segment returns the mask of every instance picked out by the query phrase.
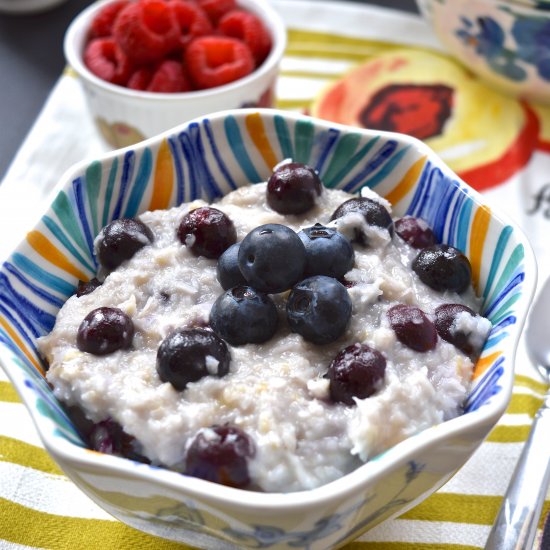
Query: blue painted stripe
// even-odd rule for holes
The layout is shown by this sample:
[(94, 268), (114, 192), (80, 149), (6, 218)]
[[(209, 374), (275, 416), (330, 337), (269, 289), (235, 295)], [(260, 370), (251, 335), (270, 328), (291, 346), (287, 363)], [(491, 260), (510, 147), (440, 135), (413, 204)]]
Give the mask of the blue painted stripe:
[(121, 217), (122, 208), (128, 187), (132, 178), (135, 162), (135, 152), (131, 150), (124, 153), (122, 172), (120, 179), (120, 184), (117, 198), (112, 217), (113, 220)]
[(26, 277), (13, 265), (6, 262), (4, 265), (6, 271), (10, 274), (31, 291), (36, 296), (58, 309), (63, 305), (67, 298), (62, 299), (48, 292), (34, 283)]
[[(406, 154), (408, 149), (408, 146), (398, 151), (389, 159), (377, 173), (366, 181), (365, 181), (364, 185), (368, 186), (369, 188), (373, 189), (385, 180), (397, 166), (401, 161)], [(353, 186), (349, 192), (355, 192), (356, 190)]]
[(456, 238), (456, 248), (462, 251), (466, 251), (468, 240), (470, 227), (470, 223), (473, 207), (473, 201), (470, 199), (463, 203), (458, 219)]
[(134, 218), (139, 211), (140, 204), (146, 191), (148, 183), (151, 177), (153, 164), (152, 154), (150, 148), (145, 148), (141, 157), (134, 182), (132, 186), (125, 212), (125, 217)]
[(332, 128), (326, 132), (322, 132), (319, 136), (319, 141), (318, 143), (319, 151), (316, 156), (317, 160), (314, 167), (318, 174), (321, 174), (329, 156), (339, 138), (340, 132)]
[(224, 121), (224, 126), (228, 143), (233, 154), (239, 165), (243, 171), (248, 181), (253, 182), (258, 182), (262, 180), (252, 162), (247, 152), (247, 149), (243, 141), (238, 124), (233, 116), (228, 116)]
[(230, 189), (235, 190), (237, 186), (231, 174), (224, 161), (216, 142), (211, 126), (209, 119), (204, 119), (204, 127), (205, 131), (212, 153), (220, 171), (224, 177), (227, 184)]
[(89, 223), (89, 218), (86, 214), (86, 206), (84, 198), (85, 196), (85, 187), (82, 178), (76, 178), (72, 184), (75, 201), (78, 213), (78, 218), (88, 249), (89, 257), (93, 258), (93, 244), (94, 238)]
[(495, 310), (509, 295), (513, 290), (523, 283), (525, 278), (525, 274), (522, 270), (521, 272), (512, 277), (508, 284), (504, 288), (496, 297), (491, 303), (489, 307), (484, 311), (484, 316), (489, 317)]
[(465, 412), (470, 412), (477, 409), (484, 404), (493, 396), (499, 393), (502, 388), (498, 384), (498, 383), (504, 372), (504, 357), (500, 356), (484, 374), (483, 378), (477, 386), (473, 390), (468, 397), (465, 403)]
[(16, 252), (10, 259), (17, 268), (25, 272), (34, 279), (40, 281), (54, 291), (55, 291), (66, 297), (70, 296), (74, 291), (74, 286), (59, 277), (48, 272), (22, 254)]
[(176, 205), (181, 205), (184, 201), (184, 196), (185, 178), (184, 178), (182, 162), (179, 152), (178, 146), (179, 142), (178, 142), (177, 138), (172, 137), (168, 139), (169, 148), (171, 152), (174, 163), (174, 167), (176, 180)]

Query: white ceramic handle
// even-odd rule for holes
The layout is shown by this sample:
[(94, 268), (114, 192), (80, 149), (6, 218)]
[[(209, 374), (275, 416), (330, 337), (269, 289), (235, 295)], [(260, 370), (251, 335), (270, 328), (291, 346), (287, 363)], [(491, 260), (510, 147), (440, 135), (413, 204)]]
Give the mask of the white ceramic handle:
[(498, 515), (490, 533), (485, 548), (487, 550), (531, 550), (533, 545), (537, 527), (550, 480), (550, 394), (548, 394), (543, 405), (535, 416), (531, 430), (515, 469), (512, 479), (505, 495)]

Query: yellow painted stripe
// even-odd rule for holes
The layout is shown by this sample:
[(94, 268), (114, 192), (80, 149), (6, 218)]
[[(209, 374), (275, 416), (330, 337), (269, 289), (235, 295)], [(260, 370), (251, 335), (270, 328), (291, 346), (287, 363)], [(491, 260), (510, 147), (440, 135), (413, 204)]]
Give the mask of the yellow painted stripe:
[(278, 109), (295, 110), (306, 111), (309, 107), (311, 100), (303, 99), (287, 100), (289, 99), (284, 100), (278, 99), (276, 102), (276, 106)]
[(53, 243), (37, 230), (33, 230), (27, 234), (27, 241), (34, 250), (49, 262), (70, 274), (81, 280), (88, 280), (89, 277), (72, 264), (63, 253), (60, 252), (58, 248), (53, 245)]
[(154, 175), (153, 190), (150, 206), (150, 210), (165, 209), (169, 206), (170, 199), (172, 195), (174, 184), (174, 171), (171, 152), (167, 140), (163, 138), (158, 151)]
[(11, 462), (49, 474), (58, 475), (65, 475), (44, 449), (19, 440), (4, 436), (0, 436), (0, 461)]
[(491, 211), (487, 206), (483, 205), (476, 210), (472, 224), (472, 227), (470, 237), (470, 253), (469, 257), (472, 268), (472, 279), (474, 287), (477, 291), (479, 288), (479, 282), (481, 262), (483, 250), (491, 216)]
[(278, 160), (272, 148), (269, 140), (266, 134), (264, 123), (259, 113), (254, 113), (246, 117), (246, 126), (249, 134), (253, 142), (262, 156), (269, 170), (272, 170), (278, 162)]
[(531, 425), (523, 425), (513, 426), (499, 425), (493, 429), (487, 438), (487, 441), (495, 443), (521, 443), (527, 440)]
[(12, 402), (16, 403), (21, 401), (15, 389), (11, 383), (6, 381), (0, 381), (0, 401), (7, 402)]
[(14, 342), (19, 350), (22, 350), (23, 352), (29, 360), (42, 375), (44, 375), (44, 372), (41, 366), (34, 357), (28, 350), (26, 345), (19, 336), (12, 328), (8, 321), (4, 317), (0, 316), (0, 324), (8, 334), (9, 336)]
[(548, 388), (547, 384), (537, 381), (529, 377), (522, 375), (515, 375), (514, 386), (519, 386), (526, 387), (530, 389), (543, 395), (545, 394)]
[[(439, 492), (434, 494), (414, 508), (402, 515), (399, 519), (463, 523), (482, 525), (492, 525), (495, 519), (501, 504), (502, 496), (472, 495)], [(550, 508), (550, 500), (546, 500), (543, 506), (543, 512), (539, 525), (542, 526), (544, 519)]]
[(506, 412), (510, 414), (528, 414), (532, 419), (543, 402), (543, 399), (531, 395), (521, 394), (513, 394), (508, 408)]
[(342, 35), (316, 31), (309, 31), (301, 29), (295, 29), (289, 28), (287, 34), (289, 44), (298, 43), (319, 43), (325, 46), (336, 45), (349, 45), (352, 49), (358, 46), (375, 46), (382, 49), (401, 47), (391, 42), (379, 41)]
[(414, 186), (422, 172), (427, 157), (425, 156), (418, 159), (408, 170), (401, 180), (391, 192), (387, 194), (385, 198), (393, 205), (397, 204)]
[(0, 516), (0, 532), (3, 539), (17, 544), (43, 548), (51, 550), (61, 550), (93, 547), (122, 550), (180, 550), (191, 549), (187, 545), (171, 542), (140, 532), (121, 523), (105, 520), (73, 518), (55, 515), (36, 511), (4, 499), (0, 499), (0, 508), (3, 512)]
[(475, 366), (473, 377), (474, 380), (486, 371), (494, 362), (501, 354), (501, 352), (496, 352), (487, 356), (479, 358)]
[(312, 46), (310, 47), (306, 47), (302, 45), (292, 45), (287, 48), (286, 53), (287, 56), (322, 59), (351, 61), (356, 63), (365, 61), (378, 52), (371, 48), (367, 48), (356, 50), (349, 50), (345, 49), (341, 50), (328, 48), (324, 44), (319, 44), (318, 47)]

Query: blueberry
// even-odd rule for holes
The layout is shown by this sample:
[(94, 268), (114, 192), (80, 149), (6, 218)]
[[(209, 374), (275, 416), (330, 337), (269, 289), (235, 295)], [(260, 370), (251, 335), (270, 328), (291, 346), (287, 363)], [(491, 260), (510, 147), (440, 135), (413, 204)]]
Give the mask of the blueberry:
[(404, 304), (400, 304), (392, 307), (388, 310), (387, 314), (391, 327), (394, 331), (398, 340), (409, 348), (419, 352), (425, 352), (435, 348), (437, 341), (437, 333), (434, 325), (422, 310), (417, 307)]
[(157, 351), (156, 368), (161, 381), (171, 383), (175, 389), (181, 391), (185, 389), (188, 383), (197, 381), (207, 376), (223, 377), (229, 372), (230, 354), (225, 342), (210, 330), (199, 328), (178, 329), (167, 336), (161, 343)]
[(79, 297), (92, 293), (95, 289), (102, 285), (101, 281), (94, 277), (87, 282), (80, 280), (79, 281), (76, 292), (76, 296)]
[(266, 193), (267, 203), (272, 209), (281, 214), (292, 214), (296, 215), (304, 213), (311, 209), (314, 205), (317, 198), (321, 193), (322, 189), (322, 184), (320, 178), (313, 168), (301, 163), (292, 162), (281, 164), (278, 166), (270, 177), (268, 181)]
[(343, 277), (353, 266), (355, 257), (353, 248), (349, 240), (343, 235), (337, 231), (331, 228), (325, 227), (318, 223), (311, 227), (301, 230), (298, 234), (304, 245), (306, 250), (306, 261), (305, 276), (318, 275), (324, 275), (339, 279)]
[(118, 308), (104, 307), (100, 307), (89, 312), (81, 323), (78, 330), (76, 343), (79, 350), (96, 355), (104, 355), (112, 353), (120, 349), (128, 349), (132, 343), (134, 332), (134, 326), (132, 321), (128, 315)]
[(345, 331), (351, 316), (352, 305), (350, 297), (345, 287), (335, 279), (321, 275), (307, 278), (293, 287), (287, 302), (287, 319), (291, 331), (299, 334), (305, 339), (316, 344), (327, 344), (339, 338)]
[(290, 288), (302, 278), (306, 262), (306, 253), (304, 245), (296, 233), (288, 227), (278, 224), (266, 224), (256, 228), (249, 233), (241, 243), (238, 255), (239, 267), (248, 284), (261, 292), (276, 293), (284, 291)]
[(218, 281), (224, 290), (227, 290), (238, 285), (246, 285), (246, 280), (241, 272), (238, 261), (238, 252), (240, 247), (240, 243), (235, 243), (228, 248), (218, 259), (216, 272)]
[(252, 440), (244, 431), (237, 427), (228, 425), (214, 425), (200, 430), (190, 444), (186, 454), (185, 474), (228, 486), (239, 488), (245, 488), (250, 482), (248, 460), (255, 455), (255, 446)]
[(150, 228), (139, 220), (131, 218), (122, 218), (113, 221), (102, 229), (97, 239), (97, 255), (100, 263), (107, 271), (113, 271), (126, 260), (130, 259), (140, 249), (154, 241), (154, 236)]
[(443, 291), (447, 290), (462, 293), (468, 288), (471, 282), (471, 266), (467, 257), (459, 250), (449, 245), (439, 244), (421, 250), (417, 256), (413, 261), (412, 268), (422, 281), (431, 288), (438, 291)]
[(141, 462), (150, 462), (145, 457), (139, 454), (136, 450), (136, 439), (132, 436), (126, 433), (121, 426), (116, 421), (109, 417), (105, 420), (99, 422), (92, 425), (87, 437), (88, 443), (91, 449), (107, 454), (129, 458)]
[[(364, 197), (354, 197), (341, 204), (333, 213), (331, 217), (331, 221), (342, 217), (351, 213), (358, 213), (362, 214), (365, 220), (368, 225), (387, 229), (390, 235), (393, 236), (393, 221), (388, 211), (380, 202)], [(363, 232), (357, 231), (352, 242), (360, 244), (364, 246), (368, 246), (368, 238)]]
[(478, 315), (470, 308), (462, 304), (451, 303), (444, 304), (436, 308), (435, 313), (435, 327), (440, 337), (453, 345), (469, 357), (475, 357), (480, 351), (475, 344), (475, 340), (472, 340), (470, 331), (466, 332), (458, 328), (456, 324), (457, 317), (465, 312), (473, 318)]
[(340, 402), (350, 405), (356, 405), (354, 398), (363, 399), (373, 395), (381, 386), (385, 376), (386, 360), (381, 353), (365, 344), (356, 343), (345, 348), (337, 354), (329, 366), (326, 376), (330, 382), (329, 388), (331, 401)]
[(217, 209), (210, 207), (201, 207), (188, 212), (181, 221), (177, 231), (178, 238), (184, 245), (188, 247), (195, 256), (202, 256), (211, 259), (218, 259), (224, 251), (236, 242), (236, 230), (232, 221), (226, 214)]
[(261, 343), (270, 339), (276, 331), (278, 322), (278, 316), (275, 304), (270, 297), (247, 286), (235, 286), (218, 297), (210, 312), (210, 325), (214, 332), (230, 344), (236, 346), (251, 343)]
[(428, 247), (436, 244), (436, 240), (435, 235), (432, 230), (424, 220), (410, 216), (404, 216), (394, 222), (395, 230), (398, 236), (414, 248), (420, 249)]

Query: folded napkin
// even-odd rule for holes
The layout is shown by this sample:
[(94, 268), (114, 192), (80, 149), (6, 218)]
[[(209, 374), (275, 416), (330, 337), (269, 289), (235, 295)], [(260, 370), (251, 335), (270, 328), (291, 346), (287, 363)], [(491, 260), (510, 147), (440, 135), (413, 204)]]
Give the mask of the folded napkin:
[[(401, 85), (401, 92), (414, 82), (427, 86), (444, 84), (462, 99), (454, 104), (469, 105), (469, 116), (457, 116), (442, 129), (442, 138), (432, 137), (426, 141), (465, 179), (491, 198), (491, 202), (518, 222), (531, 239), (539, 264), (541, 281), (550, 273), (550, 255), (544, 240), (550, 222), (547, 202), (550, 168), (550, 110), (521, 104), (484, 88), (483, 84), (461, 76), (462, 70), (442, 50), (428, 26), (418, 17), (358, 4), (296, 0), (272, 0), (273, 5), (283, 16), (289, 28), (289, 40), (277, 89), (278, 107), (306, 112), (322, 108), (312, 101), (328, 86), (341, 79), (358, 66), (378, 62), (377, 79)], [(66, 550), (96, 546), (107, 549), (163, 549), (183, 547), (130, 529), (101, 510), (67, 479), (42, 447), (27, 412), (4, 374), (0, 371), (0, 549), (32, 547)], [(345, 547), (349, 550), (466, 549), (483, 547), (531, 424), (547, 388), (528, 360), (523, 340), (517, 353), (517, 376), (509, 409), (481, 447), (455, 476), (437, 492), (398, 519), (386, 521)], [(50, 196), (64, 171), (76, 162), (93, 158), (107, 150), (89, 116), (78, 80), (69, 72), (61, 76), (0, 186), (0, 222), (11, 227), (0, 243), (0, 259), (8, 253), (46, 206)], [(350, 81), (350, 101), (374, 87), (372, 70), (368, 80)], [(488, 100), (502, 107), (500, 116), (487, 121), (484, 106)], [(397, 57), (410, 63), (410, 70), (391, 70)], [(542, 529), (538, 531), (537, 547), (541, 547)], [(544, 516), (548, 513), (549, 501), (545, 501)]]

